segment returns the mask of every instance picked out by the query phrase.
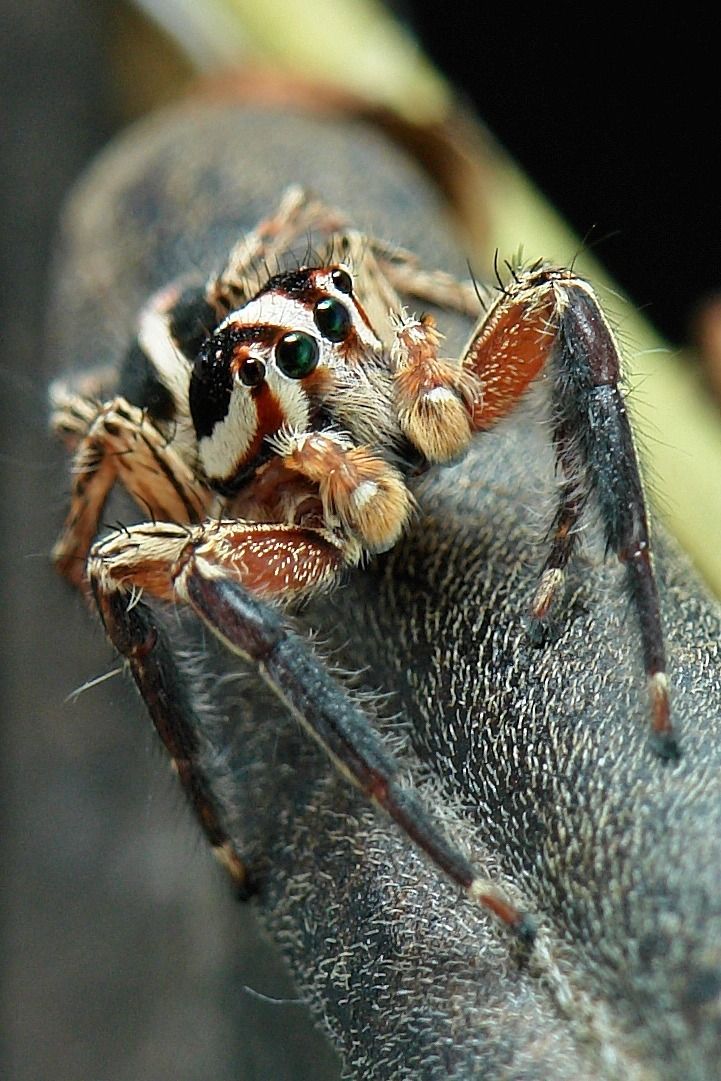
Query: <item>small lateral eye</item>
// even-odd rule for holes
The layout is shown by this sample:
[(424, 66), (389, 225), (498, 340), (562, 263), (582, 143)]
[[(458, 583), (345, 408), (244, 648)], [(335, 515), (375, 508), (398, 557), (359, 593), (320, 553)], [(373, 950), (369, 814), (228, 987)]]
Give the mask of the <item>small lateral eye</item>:
[(283, 374), (292, 379), (301, 379), (308, 375), (316, 368), (319, 358), (319, 349), (316, 340), (309, 335), (301, 332), (291, 332), (284, 335), (277, 343), (275, 349), (275, 358), (278, 367)]
[(238, 374), (241, 382), (245, 385), (251, 387), (257, 386), (261, 384), (265, 378), (266, 372), (265, 364), (260, 360), (250, 357), (242, 365)]
[(325, 339), (337, 344), (347, 338), (352, 325), (350, 313), (343, 303), (332, 297), (327, 297), (317, 302), (314, 311), (314, 320), (320, 332)]
[(335, 288), (340, 292), (347, 295), (351, 295), (353, 286), (352, 278), (348, 272), (340, 268), (335, 268), (331, 274), (331, 280)]

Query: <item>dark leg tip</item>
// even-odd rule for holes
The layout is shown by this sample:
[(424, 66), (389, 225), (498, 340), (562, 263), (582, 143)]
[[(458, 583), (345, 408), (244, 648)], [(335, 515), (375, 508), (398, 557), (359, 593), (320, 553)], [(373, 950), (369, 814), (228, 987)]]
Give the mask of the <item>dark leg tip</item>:
[(526, 620), (526, 631), (529, 642), (533, 648), (540, 648), (552, 644), (558, 636), (558, 628), (555, 622), (550, 619), (541, 619), (530, 614)]
[(259, 892), (260, 887), (259, 882), (255, 875), (247, 872), (245, 878), (240, 882), (234, 882), (234, 893), (237, 900), (242, 903), (250, 902)]
[(650, 738), (651, 747), (657, 755), (665, 761), (676, 762), (680, 760), (681, 756), (681, 750), (680, 745), (676, 736), (673, 732), (665, 732), (659, 733), (653, 732)]
[(520, 918), (514, 929), (516, 934), (525, 947), (531, 949), (534, 945), (537, 933), (537, 926), (535, 921), (528, 913), (522, 913)]

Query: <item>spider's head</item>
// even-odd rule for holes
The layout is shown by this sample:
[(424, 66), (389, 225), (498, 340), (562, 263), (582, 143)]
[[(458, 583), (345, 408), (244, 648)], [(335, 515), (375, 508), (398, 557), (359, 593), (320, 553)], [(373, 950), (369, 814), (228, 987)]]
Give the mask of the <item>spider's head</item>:
[(189, 392), (189, 403), (203, 469), (212, 483), (229, 486), (259, 455), (264, 440), (284, 428), (310, 430), (319, 412), (353, 367), (362, 368), (365, 358), (378, 352), (380, 345), (360, 304), (354, 299), (352, 276), (344, 266), (305, 268), (275, 276), (248, 304), (230, 314), (203, 344), (194, 363)]

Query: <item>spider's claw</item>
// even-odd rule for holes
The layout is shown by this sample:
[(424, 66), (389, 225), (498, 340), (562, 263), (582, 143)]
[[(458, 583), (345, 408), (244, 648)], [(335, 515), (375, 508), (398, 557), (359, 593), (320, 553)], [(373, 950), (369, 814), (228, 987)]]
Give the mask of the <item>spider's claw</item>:
[(521, 912), (519, 921), (513, 929), (516, 934), (526, 948), (530, 949), (534, 947), (537, 931), (537, 926), (536, 922), (530, 914)]
[(658, 756), (666, 761), (675, 762), (679, 761), (681, 757), (681, 751), (680, 744), (674, 732), (652, 732), (650, 739), (651, 747)]

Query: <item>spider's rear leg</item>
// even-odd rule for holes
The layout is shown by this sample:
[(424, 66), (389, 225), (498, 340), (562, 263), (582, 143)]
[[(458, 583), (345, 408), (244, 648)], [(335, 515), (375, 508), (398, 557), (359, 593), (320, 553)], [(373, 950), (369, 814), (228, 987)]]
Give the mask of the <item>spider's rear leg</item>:
[(188, 530), (168, 524), (134, 526), (101, 541), (92, 550), (88, 565), (89, 580), (109, 638), (125, 657), (155, 725), (173, 759), (188, 796), (218, 856), (238, 879), (244, 865), (232, 848), (197, 752), (196, 720), (178, 692), (177, 663), (168, 655), (159, 624), (144, 597), (185, 602), (229, 649), (254, 665), (266, 683), (331, 757), (338, 767), (381, 807), (451, 880), (494, 913), (530, 945), (535, 933), (534, 924), (483, 877), (443, 833), (414, 791), (402, 784), (402, 770), (362, 712), (301, 639), (262, 598), (286, 597), (331, 585), (347, 561), (343, 546), (324, 530), (281, 525), (262, 525), (231, 520), (212, 522)]
[(481, 321), (462, 359), (463, 369), (479, 379), (479, 392), (470, 412), (473, 430), (485, 430), (511, 411), (533, 378), (547, 366), (551, 388), (552, 432), (557, 461), (564, 478), (547, 558), (531, 608), (537, 628), (548, 615), (577, 542), (579, 518), (591, 495), (598, 505), (607, 547), (626, 565), (629, 592), (639, 619), (644, 661), (651, 701), (654, 748), (664, 757), (675, 758), (679, 752), (670, 717), (665, 650), (657, 586), (652, 563), (646, 505), (634, 441), (621, 388), (621, 361), (617, 342), (589, 284), (568, 271), (546, 266), (533, 268), (514, 277)]
[(135, 500), (153, 519), (197, 523), (205, 516), (211, 496), (199, 483), (191, 470), (143, 410), (118, 397), (100, 405), (70, 393), (56, 399), (53, 426), (55, 432), (76, 440), (70, 508), (60, 536), (53, 550), (53, 558), (60, 572), (79, 588), (83, 584), (86, 557), (97, 532), (102, 511), (113, 485), (119, 480)]
[(268, 268), (284, 254), (292, 250), (299, 240), (317, 233), (328, 236), (343, 228), (346, 223), (344, 215), (338, 210), (322, 201), (300, 186), (294, 185), (285, 190), (275, 211), (249, 231), (232, 250), (222, 271), (208, 282), (205, 295), (209, 303), (224, 315), (245, 303), (259, 287), (262, 276), (268, 277)]

